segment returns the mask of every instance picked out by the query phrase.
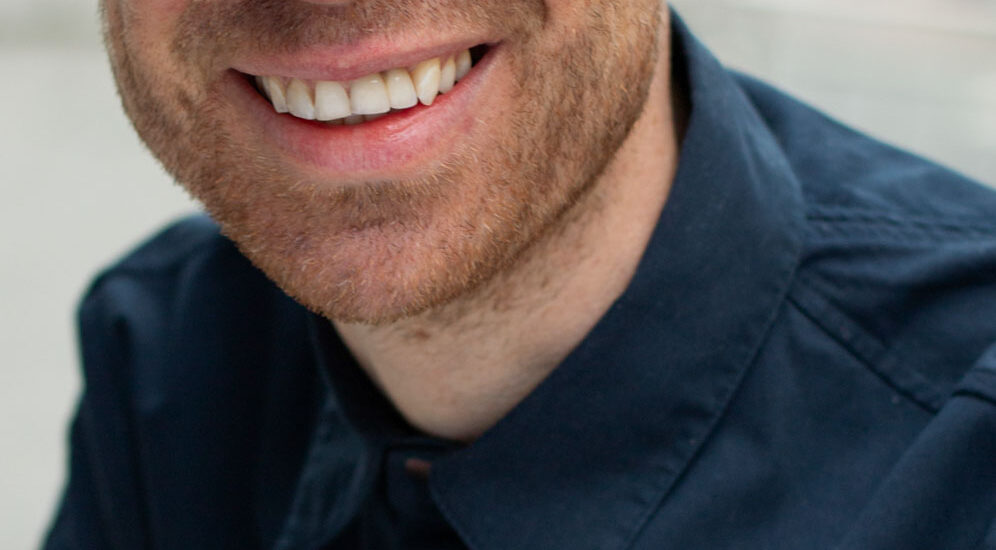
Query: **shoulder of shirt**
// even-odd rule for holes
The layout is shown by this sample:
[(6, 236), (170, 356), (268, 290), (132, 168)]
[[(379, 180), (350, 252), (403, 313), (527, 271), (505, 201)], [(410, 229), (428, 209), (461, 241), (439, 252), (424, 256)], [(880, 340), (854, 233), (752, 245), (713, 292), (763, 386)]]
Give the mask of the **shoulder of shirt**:
[(234, 249), (234, 245), (228, 239), (221, 235), (219, 227), (211, 218), (204, 214), (193, 214), (175, 221), (146, 239), (120, 259), (111, 265), (102, 272), (102, 277), (118, 274), (138, 274), (168, 271), (181, 265), (193, 256), (206, 253), (214, 253), (227, 249)]
[(804, 247), (795, 283), (789, 295), (790, 302), (881, 377), (928, 409), (939, 408), (963, 375), (996, 339), (996, 191), (935, 163), (876, 140), (846, 126), (759, 81), (737, 74), (736, 78), (777, 141), (800, 185), (805, 206)]
[(756, 79), (737, 73), (737, 80), (772, 133), (801, 184), (810, 219), (871, 218), (918, 226), (932, 226), (957, 233), (996, 234), (996, 189), (982, 185), (946, 167), (863, 134)]
[(100, 272), (88, 289), (80, 305), (80, 321), (84, 328), (104, 316), (123, 316), (133, 319), (156, 312), (177, 312), (178, 303), (190, 313), (219, 307), (222, 302), (217, 298), (209, 302), (190, 299), (193, 295), (249, 293), (283, 294), (245, 258), (233, 243), (221, 234), (218, 225), (205, 214), (196, 214), (174, 222), (140, 244), (122, 258)]

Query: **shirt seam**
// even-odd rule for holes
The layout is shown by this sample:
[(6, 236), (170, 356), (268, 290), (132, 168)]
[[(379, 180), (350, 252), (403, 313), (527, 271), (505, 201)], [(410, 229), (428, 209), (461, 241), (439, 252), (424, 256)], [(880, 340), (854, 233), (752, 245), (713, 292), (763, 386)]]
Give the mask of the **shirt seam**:
[(875, 211), (842, 207), (810, 207), (806, 214), (807, 220), (813, 222), (825, 222), (839, 228), (839, 224), (847, 224), (864, 225), (869, 227), (882, 226), (907, 231), (912, 235), (930, 236), (938, 233), (949, 236), (996, 238), (996, 226), (979, 221), (965, 222), (957, 222), (947, 218), (937, 218), (913, 215), (890, 215)]
[(948, 397), (917, 370), (903, 367), (901, 362), (896, 359), (887, 345), (872, 335), (857, 322), (837, 307), (810, 284), (799, 277), (787, 299), (802, 314), (886, 385), (922, 409), (936, 415)]

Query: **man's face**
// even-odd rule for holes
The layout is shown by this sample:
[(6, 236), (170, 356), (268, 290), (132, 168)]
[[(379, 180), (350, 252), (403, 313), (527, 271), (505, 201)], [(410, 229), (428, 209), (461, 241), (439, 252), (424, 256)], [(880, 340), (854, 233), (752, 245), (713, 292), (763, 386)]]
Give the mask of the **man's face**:
[[(103, 0), (108, 48), (125, 108), (142, 138), (178, 181), (197, 197), (243, 252), (284, 290), (310, 308), (337, 320), (382, 322), (418, 313), (468, 294), (509, 266), (564, 218), (564, 214), (591, 190), (641, 112), (653, 73), (663, 7), (658, 0)], [(252, 77), (275, 77), (286, 86), (299, 79), (296, 97), (314, 98), (317, 82), (339, 82), (348, 96), (366, 93), (353, 79), (390, 78), (389, 71), (473, 48), (476, 64), (454, 88), (430, 104), (395, 110), (383, 118), (355, 125), (311, 121), (275, 111)], [(354, 111), (379, 102), (376, 90), (348, 103)]]

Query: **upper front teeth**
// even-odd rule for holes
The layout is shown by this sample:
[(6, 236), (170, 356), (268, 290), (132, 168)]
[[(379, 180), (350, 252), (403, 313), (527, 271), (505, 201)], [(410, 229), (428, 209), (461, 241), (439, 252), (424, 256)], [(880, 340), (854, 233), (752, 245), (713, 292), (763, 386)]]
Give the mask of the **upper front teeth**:
[(431, 105), (440, 91), (441, 72), (440, 61), (438, 58), (423, 62), (414, 67), (411, 74), (418, 97), (421, 102), (426, 105)]
[(259, 88), (271, 102), (278, 113), (289, 113), (296, 117), (308, 120), (358, 122), (363, 120), (362, 115), (372, 116), (386, 113), (393, 109), (406, 109), (421, 103), (431, 105), (439, 94), (448, 92), (470, 71), (472, 63), (470, 51), (466, 49), (458, 55), (424, 61), (409, 69), (400, 68), (370, 75), (348, 82), (321, 81), (310, 82), (299, 79), (287, 79), (276, 76), (255, 77)]
[(288, 108), (291, 114), (297, 117), (311, 120), (315, 119), (315, 115), (316, 111), (314, 103), (311, 98), (309, 88), (307, 84), (301, 80), (297, 79), (292, 79), (286, 89), (286, 99)]
[(352, 81), (350, 85), (350, 103), (353, 114), (370, 115), (389, 112), (391, 108), (386, 85), (384, 79), (381, 74), (374, 74)]
[(343, 85), (337, 82), (331, 81), (323, 81), (315, 84), (315, 90), (314, 95), (316, 108), (315, 111), (315, 118), (319, 120), (331, 120), (348, 117), (352, 114), (349, 97)]
[(385, 78), (391, 108), (396, 109), (406, 109), (415, 106), (419, 100), (409, 72), (404, 69), (392, 69), (386, 73)]

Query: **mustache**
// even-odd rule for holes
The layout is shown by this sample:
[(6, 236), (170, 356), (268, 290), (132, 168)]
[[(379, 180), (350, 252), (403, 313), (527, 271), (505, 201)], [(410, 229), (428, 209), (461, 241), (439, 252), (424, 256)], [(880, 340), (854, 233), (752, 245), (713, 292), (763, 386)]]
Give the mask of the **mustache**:
[(360, 42), (366, 38), (417, 29), (470, 29), (508, 36), (527, 36), (542, 27), (547, 21), (547, 6), (542, 0), (358, 0), (346, 5), (324, 5), (288, 0), (203, 0), (190, 2), (180, 17), (172, 45), (173, 51), (187, 59), (197, 59), (207, 55), (216, 59), (224, 56), (225, 52), (249, 49), (274, 53), (291, 53), (314, 44), (336, 44), (347, 45)]

